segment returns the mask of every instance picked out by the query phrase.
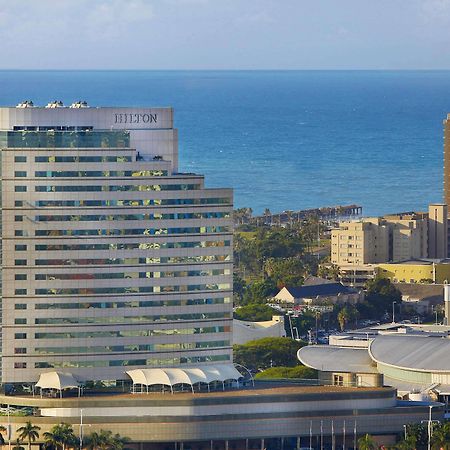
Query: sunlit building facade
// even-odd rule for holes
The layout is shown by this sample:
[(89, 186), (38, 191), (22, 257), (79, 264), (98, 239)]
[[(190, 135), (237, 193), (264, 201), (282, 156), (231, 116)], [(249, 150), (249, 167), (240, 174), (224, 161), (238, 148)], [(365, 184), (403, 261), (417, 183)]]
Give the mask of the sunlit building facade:
[(26, 102), (14, 108), (0, 108), (1, 188), (1, 324), (1, 377), (3, 383), (36, 382), (40, 373), (54, 369), (67, 372), (87, 380), (126, 380), (125, 370), (142, 367), (177, 367), (231, 362), (232, 278), (232, 191), (228, 189), (206, 189), (201, 175), (178, 173), (178, 141), (171, 108), (89, 108), (83, 101), (64, 108), (58, 101), (41, 108)]

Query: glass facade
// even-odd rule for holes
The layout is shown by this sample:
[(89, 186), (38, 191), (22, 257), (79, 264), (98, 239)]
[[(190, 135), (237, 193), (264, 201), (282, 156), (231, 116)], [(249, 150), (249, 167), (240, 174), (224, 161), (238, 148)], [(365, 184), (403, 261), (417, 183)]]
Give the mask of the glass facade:
[(31, 110), (31, 119), (16, 117), (8, 130), (0, 131), (2, 200), (0, 221), (1, 243), (0, 279), (9, 280), (2, 288), (2, 382), (32, 382), (50, 368), (65, 368), (87, 380), (125, 380), (127, 367), (187, 366), (231, 362), (232, 282), (232, 192), (228, 189), (205, 189), (203, 176), (178, 173), (176, 129), (165, 127), (138, 130), (118, 129), (115, 123), (107, 127), (103, 110), (70, 112), (74, 120), (61, 119), (54, 113), (54, 126), (50, 123), (44, 107)]

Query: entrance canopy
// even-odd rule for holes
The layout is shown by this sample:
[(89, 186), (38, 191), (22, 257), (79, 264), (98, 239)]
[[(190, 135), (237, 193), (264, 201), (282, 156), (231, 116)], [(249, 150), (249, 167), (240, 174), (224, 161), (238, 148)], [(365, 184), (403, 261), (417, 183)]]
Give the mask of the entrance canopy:
[(232, 365), (218, 365), (214, 366), (208, 366), (188, 368), (159, 368), (137, 369), (125, 372), (132, 379), (133, 385), (141, 385), (147, 387), (157, 385), (169, 386), (172, 392), (175, 385), (180, 385), (185, 384), (190, 386), (193, 392), (193, 386), (200, 383), (204, 383), (208, 385), (214, 382), (220, 382), (224, 385), (226, 380), (237, 381), (243, 377), (241, 373)]
[(80, 395), (80, 383), (76, 380), (72, 374), (53, 371), (52, 372), (42, 373), (38, 381), (35, 386), (40, 388), (42, 393), (42, 389), (52, 389), (60, 391), (61, 396), (62, 391), (68, 389), (78, 389)]

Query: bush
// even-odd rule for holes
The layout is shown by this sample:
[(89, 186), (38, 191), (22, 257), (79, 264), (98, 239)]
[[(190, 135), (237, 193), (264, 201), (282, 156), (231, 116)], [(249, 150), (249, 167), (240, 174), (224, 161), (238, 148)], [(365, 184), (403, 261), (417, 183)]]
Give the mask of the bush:
[(280, 314), (270, 307), (264, 304), (250, 304), (239, 308), (234, 312), (234, 318), (239, 320), (248, 321), (252, 321), (256, 322), (261, 321), (271, 321), (273, 314)]
[(256, 370), (268, 368), (272, 366), (288, 366), (293, 367), (298, 364), (297, 351), (306, 344), (289, 338), (277, 337), (272, 338), (264, 338), (248, 342), (245, 344), (233, 346), (234, 356), (235, 362), (248, 368)]
[(317, 379), (318, 373), (315, 369), (309, 368), (303, 365), (298, 365), (294, 367), (287, 367), (283, 366), (277, 367), (272, 367), (265, 370), (256, 374), (255, 379), (275, 379), (286, 378), (309, 379)]

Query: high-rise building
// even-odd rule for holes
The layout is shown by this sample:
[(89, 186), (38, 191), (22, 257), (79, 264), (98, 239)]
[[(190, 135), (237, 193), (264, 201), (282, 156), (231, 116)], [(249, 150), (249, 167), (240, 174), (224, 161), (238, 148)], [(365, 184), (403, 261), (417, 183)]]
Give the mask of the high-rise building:
[(413, 259), (430, 258), (441, 259), (445, 257), (447, 246), (447, 206), (443, 204), (431, 204), (428, 213), (416, 213), (412, 212), (385, 216), (377, 218), (367, 218), (352, 222), (341, 222), (338, 228), (332, 230), (332, 248), (331, 259), (333, 263), (341, 267), (360, 267), (364, 265), (391, 262), (398, 262)]
[(203, 176), (178, 172), (178, 141), (171, 108), (91, 108), (81, 101), (64, 108), (60, 102), (53, 102), (44, 107), (34, 107), (29, 101), (15, 107), (0, 108), (1, 189), (1, 379), (2, 383), (38, 381), (40, 373), (55, 369), (89, 380), (125, 380), (125, 370), (143, 367), (187, 367), (192, 365), (231, 362), (232, 278), (232, 191), (228, 189), (206, 189)]

